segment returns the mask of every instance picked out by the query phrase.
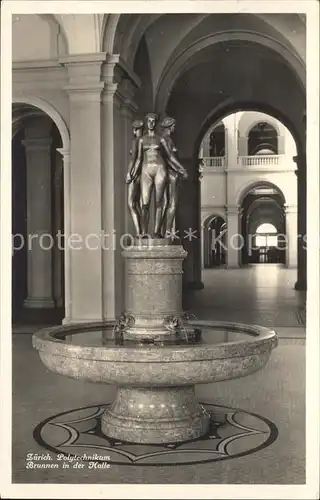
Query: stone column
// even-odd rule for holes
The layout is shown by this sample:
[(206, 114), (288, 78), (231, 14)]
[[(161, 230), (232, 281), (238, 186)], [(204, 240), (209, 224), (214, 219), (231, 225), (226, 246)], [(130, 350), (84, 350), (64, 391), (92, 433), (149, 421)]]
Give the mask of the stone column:
[(201, 225), (201, 268), (204, 269), (205, 267), (205, 252), (206, 236), (205, 231), (206, 233), (205, 225)]
[(298, 249), (297, 262), (298, 266), (297, 271), (297, 281), (295, 284), (295, 290), (307, 290), (307, 259), (306, 252), (307, 254), (306, 227), (306, 155), (301, 155), (293, 159), (297, 164), (298, 168), (296, 172), (298, 185), (297, 187), (298, 195), (298, 240), (297, 251)]
[(103, 317), (109, 320), (115, 319), (123, 310), (123, 262), (121, 255), (120, 238), (124, 234), (125, 220), (125, 176), (124, 151), (120, 152), (120, 147), (123, 147), (123, 139), (121, 135), (121, 99), (117, 92), (117, 84), (111, 84), (106, 87), (102, 97), (102, 133), (104, 139), (102, 145), (102, 228), (107, 237), (102, 256)]
[(236, 113), (223, 119), (223, 122), (225, 126), (225, 150), (226, 162), (227, 168), (235, 168), (238, 163), (238, 139), (237, 122)]
[[(137, 111), (137, 107), (133, 100), (133, 96), (132, 85), (127, 81), (125, 81), (123, 87), (123, 94), (127, 97), (124, 97), (124, 101), (121, 106), (122, 127), (123, 133), (123, 148), (125, 167), (124, 177), (123, 182), (125, 181), (126, 174), (129, 163), (131, 159), (130, 151), (132, 148), (133, 131), (132, 130), (132, 122), (134, 118)], [(123, 200), (124, 211), (125, 215), (125, 232), (133, 236), (135, 235), (135, 230), (134, 226), (128, 207), (127, 199), (128, 195), (126, 186), (125, 191), (125, 196)]]
[(226, 205), (227, 223), (227, 268), (239, 268), (239, 258), (241, 249), (242, 239), (240, 233), (240, 207), (237, 205)]
[(52, 239), (51, 200), (51, 148), (52, 140), (50, 134), (52, 123), (48, 117), (35, 120), (26, 129), (26, 138), (23, 142), (26, 149), (27, 183), (27, 255), (28, 294), (24, 304), (28, 308), (54, 308), (54, 303), (52, 292)]
[(128, 73), (128, 69), (121, 66), (118, 56), (112, 55), (104, 66), (103, 75), (105, 82), (105, 87), (102, 97), (102, 134), (103, 138), (102, 147), (102, 224), (103, 230), (109, 237), (110, 244), (104, 249), (102, 257), (103, 267), (102, 281), (103, 289), (103, 318), (109, 320), (117, 318), (123, 311), (124, 303), (124, 263), (121, 252), (127, 239), (126, 232), (130, 232), (131, 224), (129, 217), (127, 205), (127, 191), (125, 181), (128, 167), (129, 153), (132, 142), (132, 130), (131, 126), (132, 114), (136, 108), (133, 102), (134, 92), (139, 83), (134, 74)]
[(297, 267), (297, 206), (286, 206), (284, 207), (286, 219), (286, 233), (287, 237), (286, 239), (287, 243), (286, 254), (286, 266), (289, 268), (293, 268)]
[(65, 220), (67, 237), (64, 242), (66, 250), (66, 314), (65, 323), (96, 321), (103, 319), (102, 304), (102, 267), (101, 242), (101, 92), (104, 85), (101, 81), (101, 66), (106, 54), (67, 56), (59, 60), (68, 68), (69, 84), (65, 89), (68, 93), (70, 101), (70, 131), (71, 141), (69, 177), (69, 186), (65, 186), (66, 197), (70, 196), (69, 207), (65, 207), (70, 213), (69, 220)]
[[(57, 245), (59, 250), (63, 251), (64, 261), (64, 296), (65, 318), (72, 318), (71, 307), (71, 300), (72, 296), (71, 285), (71, 262), (69, 245), (64, 243), (69, 241), (71, 237), (71, 186), (70, 163), (70, 151), (59, 148), (56, 150), (62, 155), (63, 165), (63, 207), (64, 211), (63, 222), (63, 232), (58, 237)], [(68, 320), (64, 319), (65, 324), (70, 321)]]
[(61, 202), (63, 185), (63, 159), (57, 150), (53, 180), (54, 184), (53, 188), (54, 206), (54, 225), (53, 229), (54, 235), (53, 260), (53, 293), (54, 301), (57, 307), (63, 307), (62, 288), (62, 266), (63, 258), (62, 249), (58, 243), (57, 238), (57, 234), (62, 234), (63, 230), (62, 224), (63, 218)]
[(180, 182), (179, 191), (179, 199), (177, 223), (181, 243), (188, 254), (186, 259), (183, 264), (184, 273), (183, 278), (183, 285), (190, 289), (200, 289), (204, 287), (201, 281), (201, 237), (200, 230), (201, 226), (200, 205), (200, 184), (198, 171), (193, 164), (192, 159), (181, 159), (181, 163), (188, 171), (189, 175), (188, 179)]

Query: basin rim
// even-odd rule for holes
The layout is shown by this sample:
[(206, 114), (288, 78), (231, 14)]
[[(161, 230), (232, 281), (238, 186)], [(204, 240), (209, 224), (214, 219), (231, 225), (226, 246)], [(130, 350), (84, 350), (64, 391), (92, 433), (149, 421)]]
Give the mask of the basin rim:
[(32, 341), (34, 348), (48, 355), (55, 355), (70, 358), (75, 358), (93, 361), (120, 363), (170, 363), (196, 361), (194, 362), (221, 360), (251, 356), (269, 352), (276, 347), (278, 342), (276, 332), (270, 328), (257, 325), (248, 325), (239, 323), (198, 320), (189, 322), (190, 325), (198, 327), (224, 328), (234, 332), (248, 333), (248, 339), (234, 341), (226, 343), (209, 344), (177, 345), (162, 346), (146, 345), (134, 347), (116, 346), (103, 346), (78, 345), (69, 343), (54, 336), (62, 333), (70, 334), (85, 330), (91, 331), (107, 327), (111, 328), (115, 325), (115, 321), (92, 322), (58, 326), (45, 328), (33, 334)]

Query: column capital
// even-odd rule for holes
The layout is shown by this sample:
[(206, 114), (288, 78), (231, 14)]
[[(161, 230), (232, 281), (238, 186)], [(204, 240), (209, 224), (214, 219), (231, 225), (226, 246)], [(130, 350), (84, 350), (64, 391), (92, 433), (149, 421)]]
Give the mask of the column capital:
[(306, 172), (306, 154), (300, 154), (293, 157), (293, 161), (296, 163), (297, 167), (297, 168), (295, 171), (296, 176), (298, 177), (305, 176)]
[(68, 72), (69, 80), (70, 85), (77, 84), (80, 82), (87, 82), (96, 83), (101, 81), (101, 71), (102, 65), (106, 60), (106, 53), (96, 53), (92, 54), (84, 54), (68, 55), (59, 57), (59, 64), (66, 68)]
[(283, 212), (286, 214), (296, 214), (298, 210), (298, 209), (297, 205), (287, 205), (285, 204), (283, 208)]
[(117, 97), (120, 102), (126, 99), (133, 100), (135, 90), (140, 87), (141, 83), (139, 78), (124, 62), (119, 55), (102, 52), (91, 54), (78, 54), (59, 57), (59, 63), (67, 69), (69, 78), (69, 84), (63, 88), (69, 95), (72, 101), (92, 101), (96, 102), (101, 100), (101, 93), (104, 92), (104, 96), (107, 100), (114, 99), (115, 95), (119, 94)]
[(49, 151), (52, 144), (52, 138), (50, 137), (45, 137), (43, 138), (27, 138), (21, 141), (22, 143), (28, 151)]
[(111, 84), (106, 84), (101, 95), (101, 100), (103, 104), (112, 104), (114, 105), (120, 110), (125, 101), (125, 96), (121, 93), (120, 89), (119, 84), (115, 83), (109, 83)]
[(88, 85), (88, 83), (82, 83), (70, 85), (65, 86), (64, 89), (68, 94), (71, 101), (80, 103), (87, 102), (101, 102), (101, 94), (104, 88), (104, 82), (99, 82), (94, 84)]
[(241, 211), (241, 206), (239, 205), (225, 205), (225, 208), (227, 215), (240, 215)]
[(55, 149), (62, 155), (64, 160), (69, 157), (70, 157), (70, 150), (68, 149), (60, 148)]
[(131, 83), (132, 87), (135, 89), (141, 87), (141, 82), (139, 78), (129, 67), (121, 58), (118, 54), (107, 54), (106, 59), (103, 65), (102, 70), (102, 80), (109, 84), (112, 83), (121, 83), (124, 79)]

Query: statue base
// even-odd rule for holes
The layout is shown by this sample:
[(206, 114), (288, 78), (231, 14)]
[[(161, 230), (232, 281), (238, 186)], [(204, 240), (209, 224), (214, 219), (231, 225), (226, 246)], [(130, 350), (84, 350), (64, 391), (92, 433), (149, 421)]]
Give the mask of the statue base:
[(123, 251), (126, 269), (126, 296), (125, 301), (126, 307), (125, 312), (119, 323), (119, 327), (125, 340), (129, 340), (140, 343), (172, 343), (195, 342), (200, 339), (201, 333), (189, 324), (188, 319), (182, 309), (182, 263), (187, 254), (181, 245), (174, 245), (170, 239), (157, 239), (147, 238), (145, 239), (137, 239), (135, 245)]

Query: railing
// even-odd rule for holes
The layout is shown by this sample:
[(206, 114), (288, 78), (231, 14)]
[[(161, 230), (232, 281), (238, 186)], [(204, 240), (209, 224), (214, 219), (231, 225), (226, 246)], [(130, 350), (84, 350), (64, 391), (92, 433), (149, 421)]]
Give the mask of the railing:
[(206, 167), (213, 168), (223, 168), (225, 165), (225, 157), (205, 157), (201, 158), (203, 161), (203, 167), (206, 168)]
[(253, 155), (251, 156), (241, 156), (237, 157), (235, 164), (228, 164), (228, 157), (207, 157), (199, 158), (200, 164), (200, 168), (205, 169), (224, 170), (224, 168), (234, 169), (245, 168), (253, 169), (261, 167), (280, 167), (280, 169), (285, 168), (286, 162), (284, 161), (285, 155)]
[(263, 166), (272, 166), (272, 165), (276, 166), (280, 164), (282, 159), (283, 155), (256, 155), (252, 156), (242, 156), (237, 159), (242, 167)]

